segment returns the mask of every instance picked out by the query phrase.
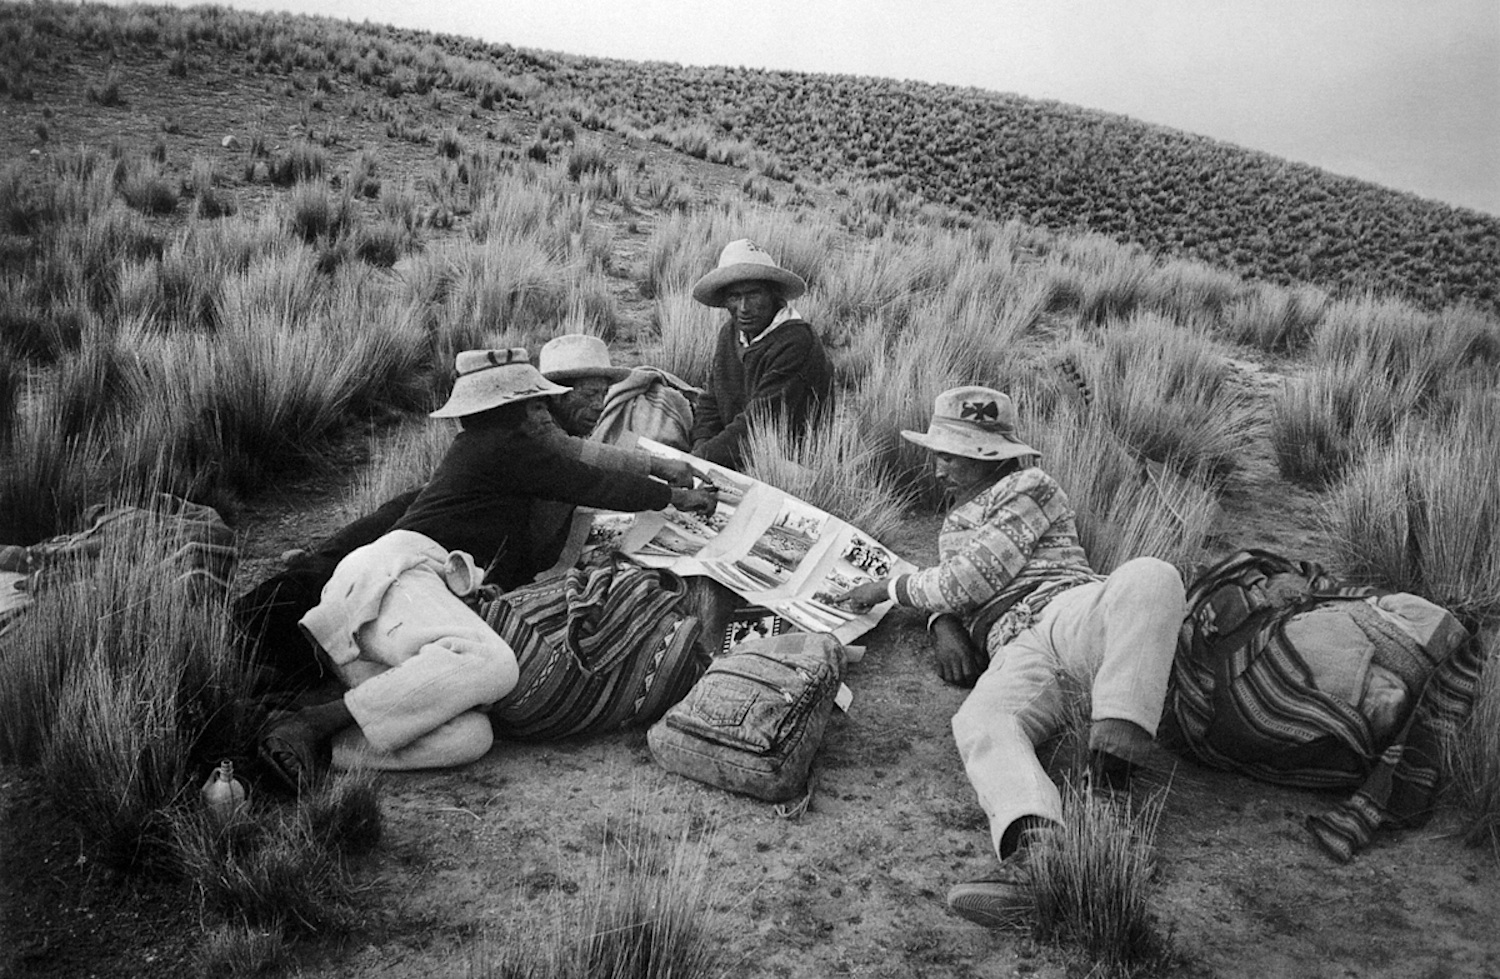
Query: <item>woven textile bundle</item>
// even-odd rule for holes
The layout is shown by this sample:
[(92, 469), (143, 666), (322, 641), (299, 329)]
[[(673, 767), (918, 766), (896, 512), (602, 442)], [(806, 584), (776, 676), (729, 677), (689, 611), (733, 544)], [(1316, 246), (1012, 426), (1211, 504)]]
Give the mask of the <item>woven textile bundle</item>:
[(487, 623), (514, 648), (521, 672), (516, 688), (488, 710), (498, 739), (539, 741), (650, 724), (682, 696), (705, 667), (699, 619), (683, 612), (684, 582), (671, 572), (642, 568), (610, 556), (547, 581), (517, 588), (486, 604), (480, 611)]

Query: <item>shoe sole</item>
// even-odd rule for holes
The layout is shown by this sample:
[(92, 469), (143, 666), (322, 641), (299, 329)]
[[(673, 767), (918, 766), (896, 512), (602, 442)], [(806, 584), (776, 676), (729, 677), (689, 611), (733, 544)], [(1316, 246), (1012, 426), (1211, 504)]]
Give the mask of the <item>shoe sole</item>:
[(979, 925), (992, 928), (1005, 927), (1025, 923), (1033, 909), (1033, 904), (1029, 899), (1017, 896), (1006, 899), (992, 892), (955, 890), (948, 895), (947, 903), (952, 911), (967, 920)]

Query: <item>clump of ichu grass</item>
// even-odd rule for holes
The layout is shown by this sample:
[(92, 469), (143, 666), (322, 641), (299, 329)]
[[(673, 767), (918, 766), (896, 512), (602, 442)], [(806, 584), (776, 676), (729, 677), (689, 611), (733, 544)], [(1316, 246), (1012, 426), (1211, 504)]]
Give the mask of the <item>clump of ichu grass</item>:
[(1500, 362), (1500, 323), (1464, 308), (1429, 315), (1393, 300), (1367, 296), (1330, 305), (1315, 333), (1309, 375), (1288, 387), (1274, 407), (1272, 437), (1282, 475), (1318, 489), (1336, 480), (1367, 451), (1387, 443), (1400, 426), (1414, 416), (1429, 416), (1451, 411), (1466, 386), (1494, 382), (1496, 364)]
[(1419, 593), (1454, 611), (1486, 619), (1500, 614), (1500, 457), (1493, 449), (1500, 441), (1500, 401), (1491, 390), (1474, 389), (1457, 404), (1451, 417), (1438, 422), (1405, 426), (1389, 443), (1371, 449), (1366, 457), (1331, 493), (1322, 517), (1341, 563), (1354, 575), (1394, 589)]
[(365, 470), (350, 492), (347, 509), (354, 516), (369, 513), (387, 501), (411, 489), (425, 485), (452, 442), (455, 429), (447, 425), (424, 419), (420, 424), (404, 427), (383, 439), (372, 448), (373, 464)]
[(744, 445), (747, 474), (840, 518), (878, 539), (898, 529), (914, 495), (912, 489), (902, 485), (879, 464), (877, 452), (863, 441), (863, 427), (848, 411), (835, 411), (798, 437), (783, 416), (752, 417)]
[(1185, 570), (1201, 559), (1203, 547), (1220, 509), (1205, 480), (1179, 475), (1173, 468), (1144, 460), (1129, 449), (1097, 412), (1066, 399), (1042, 403), (1033, 411), (1028, 391), (1023, 387), (1016, 395), (1024, 413), (1022, 439), (1042, 453), (1042, 467), (1061, 484), (1074, 508), (1081, 542), (1094, 568), (1105, 573), (1135, 556), (1154, 556)]
[(1227, 361), (1211, 341), (1198, 332), (1178, 326), (1158, 313), (1138, 314), (1108, 330), (1097, 347), (1076, 339), (1065, 346), (1064, 354), (1080, 371), (1094, 394), (1094, 410), (1101, 414), (1121, 439), (1145, 457), (1185, 475), (1201, 475), (1216, 483), (1226, 478), (1244, 456), (1253, 434), (1248, 395), (1234, 381)]
[(659, 337), (659, 347), (651, 353), (646, 362), (665, 370), (692, 384), (702, 385), (709, 376), (720, 326), (721, 314), (696, 302), (686, 291), (658, 296), (654, 305), (653, 318)]
[(67, 531), (85, 507), (97, 501), (104, 487), (109, 485), (107, 459), (109, 445), (104, 435), (93, 432), (72, 438), (66, 437), (59, 414), (47, 410), (45, 398), (37, 410), (22, 410), (14, 419), (7, 441), (0, 448), (0, 541), (16, 544), (30, 544)]
[(1154, 842), (1165, 796), (1158, 794), (1138, 808), (1096, 796), (1091, 789), (1064, 782), (1062, 823), (1055, 832), (1032, 849), (1029, 871), (1035, 906), (1032, 931), (1038, 940), (1054, 943), (1081, 955), (1089, 974), (1110, 977), (1152, 976), (1161, 974), (1174, 960), (1172, 943), (1152, 913)]
[(1415, 388), (1410, 385), (1392, 385), (1374, 381), (1359, 368), (1345, 365), (1325, 370), (1316, 370), (1287, 384), (1273, 404), (1270, 432), (1279, 472), (1289, 480), (1318, 490), (1337, 482), (1349, 468), (1363, 458), (1370, 447), (1387, 443), (1400, 418), (1409, 412), (1415, 401)]
[(105, 535), (97, 556), (61, 561), (36, 602), (6, 637), (6, 655), (0, 658), (0, 757), (11, 763), (34, 764), (57, 808), (75, 824), (103, 863), (119, 869), (159, 866), (165, 860), (171, 837), (167, 813), (202, 782), (205, 760), (231, 756), (249, 737), (248, 681), (233, 651), (230, 620), (222, 599), (202, 577), (187, 576), (175, 552), (185, 543), (181, 523), (151, 511)]
[(647, 276), (639, 285), (641, 294), (648, 298), (689, 290), (694, 282), (715, 267), (720, 251), (730, 241), (747, 237), (766, 250), (779, 265), (799, 275), (812, 287), (816, 287), (832, 253), (835, 228), (829, 221), (797, 221), (789, 212), (736, 206), (723, 210), (714, 209), (686, 213), (678, 212), (658, 221), (647, 243)]
[(286, 941), (309, 934), (341, 935), (357, 923), (355, 886), (350, 859), (372, 852), (380, 840), (382, 827), (378, 788), (371, 772), (338, 773), (291, 807), (263, 805), (253, 798), (248, 807), (226, 818), (196, 805), (182, 805), (172, 812), (172, 851), (177, 871), (191, 884), (207, 917)]
[(1477, 641), (1484, 644), (1484, 667), (1479, 679), (1470, 713), (1460, 726), (1445, 733), (1443, 771), (1467, 817), (1464, 836), (1469, 845), (1487, 845), (1495, 856), (1500, 857), (1500, 634), (1492, 625), (1482, 631)]
[(672, 834), (652, 832), (639, 811), (632, 811), (622, 829), (606, 828), (604, 845), (594, 872), (585, 879), (575, 896), (554, 890), (541, 923), (512, 923), (504, 933), (483, 936), (472, 948), (470, 974), (478, 979), (706, 979), (724, 974), (727, 932), (713, 909), (718, 896), (711, 869), (711, 837), (692, 835), (687, 828)]
[(1304, 349), (1310, 342), (1328, 304), (1328, 294), (1315, 286), (1289, 288), (1260, 284), (1251, 291), (1228, 304), (1219, 312), (1218, 331), (1228, 339), (1274, 353), (1289, 353)]

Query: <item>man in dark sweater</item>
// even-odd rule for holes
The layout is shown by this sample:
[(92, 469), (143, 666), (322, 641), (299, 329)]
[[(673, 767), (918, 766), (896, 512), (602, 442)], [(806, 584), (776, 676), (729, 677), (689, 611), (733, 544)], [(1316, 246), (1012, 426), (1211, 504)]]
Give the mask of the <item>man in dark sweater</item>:
[(570, 390), (547, 380), (529, 363), (525, 349), (464, 351), (457, 358), (458, 378), (448, 402), (432, 416), (459, 419), (462, 427), (433, 476), (389, 532), (343, 557), (322, 591), (320, 602), (299, 621), (346, 688), (343, 697), (277, 718), (261, 744), (262, 761), (289, 784), (302, 784), (320, 764), (317, 756), (328, 744), (367, 765), (387, 769), (443, 767), (471, 762), (487, 752), (494, 738), (483, 710), (515, 686), (519, 669), (512, 649), (463, 599), (479, 585), (476, 566), (488, 568), (486, 578), (508, 589), (528, 579), (526, 538), (533, 506), (545, 499), (627, 512), (675, 508), (711, 515), (716, 505), (714, 489), (673, 486), (636, 473), (599, 468), (566, 451), (547, 401)]
[(769, 254), (747, 239), (726, 244), (716, 268), (695, 283), (693, 297), (705, 305), (727, 309), (731, 315), (719, 332), (709, 378), (695, 408), (692, 436), (692, 454), (730, 468), (743, 468), (746, 434), (751, 419), (783, 416), (790, 430), (799, 433), (815, 421), (832, 396), (832, 369), (820, 339), (788, 302), (804, 293), (806, 285), (798, 275), (778, 266)]

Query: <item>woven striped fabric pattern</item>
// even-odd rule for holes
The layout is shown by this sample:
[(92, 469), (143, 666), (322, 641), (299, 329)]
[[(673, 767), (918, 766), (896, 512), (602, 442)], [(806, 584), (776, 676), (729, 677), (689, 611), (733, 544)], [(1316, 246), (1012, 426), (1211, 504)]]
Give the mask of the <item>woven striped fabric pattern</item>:
[(1350, 860), (1382, 829), (1412, 828), (1425, 822), (1434, 808), (1444, 742), (1456, 735), (1470, 711), (1484, 662), (1483, 645), (1472, 638), (1455, 647), (1421, 648), (1408, 638), (1368, 631), (1378, 658), (1392, 665), (1415, 687), (1411, 712), (1387, 745), (1373, 744), (1368, 721), (1354, 706), (1316, 690), (1307, 667), (1282, 628), (1297, 611), (1319, 602), (1349, 600), (1355, 610), (1375, 589), (1341, 586), (1314, 564), (1290, 561), (1262, 551), (1245, 551), (1230, 557), (1196, 579), (1188, 594), (1189, 616), (1181, 636), (1167, 702), (1168, 718), (1193, 754), (1204, 763), (1274, 783), (1320, 789), (1354, 788), (1353, 794), (1324, 813), (1308, 817), (1307, 828), (1325, 853), (1342, 862)]
[(520, 741), (540, 741), (651, 724), (683, 696), (706, 665), (699, 620), (683, 611), (686, 583), (668, 571), (642, 568), (603, 554), (592, 563), (557, 578), (517, 588), (486, 604), (480, 614), (515, 651), (521, 672), (516, 687), (489, 710), (496, 737)]
[(1433, 811), (1445, 742), (1457, 735), (1470, 711), (1484, 663), (1482, 644), (1471, 641), (1440, 663), (1420, 697), (1404, 731), (1384, 752), (1363, 785), (1349, 798), (1328, 811), (1308, 818), (1308, 829), (1325, 853), (1345, 863), (1368, 844), (1377, 830), (1384, 828), (1411, 828), (1422, 825)]
[(1376, 753), (1369, 722), (1355, 707), (1314, 687), (1308, 667), (1282, 632), (1286, 618), (1312, 601), (1371, 595), (1370, 589), (1339, 586), (1316, 565), (1293, 562), (1264, 552), (1246, 551), (1231, 557), (1195, 580), (1187, 595), (1189, 613), (1174, 661), (1167, 709), (1191, 752), (1203, 763), (1279, 784), (1321, 789), (1357, 787), (1370, 772)]

